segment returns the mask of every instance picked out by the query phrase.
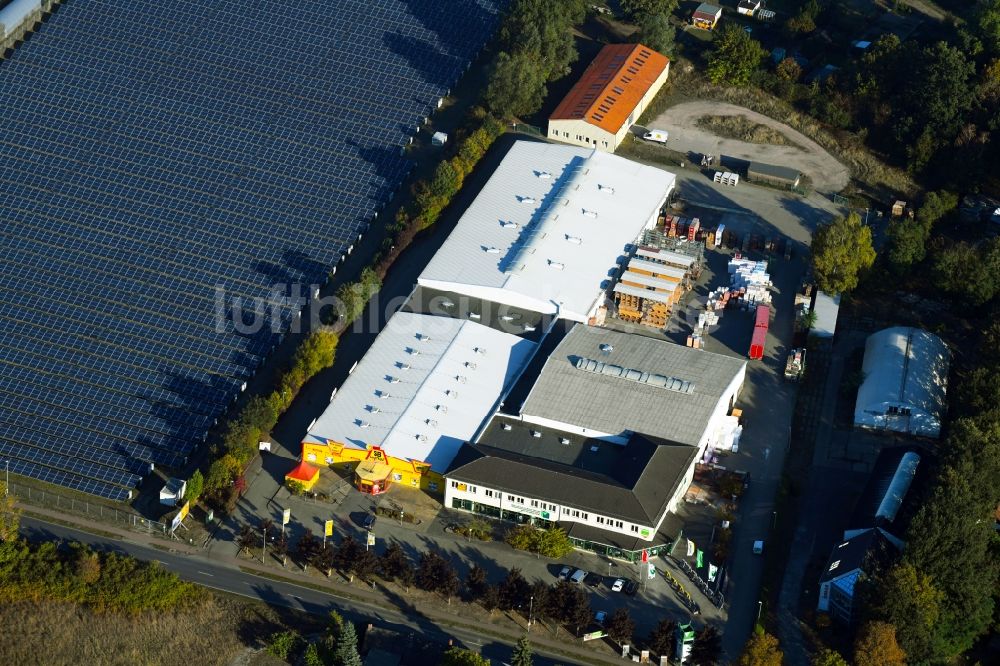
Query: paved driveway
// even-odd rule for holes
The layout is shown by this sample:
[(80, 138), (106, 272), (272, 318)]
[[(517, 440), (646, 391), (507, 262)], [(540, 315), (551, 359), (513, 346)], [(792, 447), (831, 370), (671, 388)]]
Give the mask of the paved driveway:
[[(717, 156), (734, 158), (745, 161), (756, 161), (798, 169), (810, 177), (816, 190), (825, 193), (839, 192), (849, 183), (849, 170), (812, 139), (786, 125), (767, 116), (739, 106), (706, 100), (683, 103), (669, 108), (648, 125), (669, 131), (670, 137), (668, 145), (673, 150), (685, 153), (709, 154)], [(735, 139), (724, 138), (697, 126), (698, 119), (707, 115), (741, 115), (756, 123), (779, 130), (796, 145), (779, 146), (750, 143)]]

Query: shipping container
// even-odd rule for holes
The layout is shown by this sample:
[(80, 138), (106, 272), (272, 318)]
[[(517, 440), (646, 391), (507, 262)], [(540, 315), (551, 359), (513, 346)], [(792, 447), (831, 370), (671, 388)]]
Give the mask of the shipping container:
[(766, 305), (757, 305), (755, 324), (749, 351), (748, 355), (751, 360), (759, 360), (763, 358), (770, 317), (770, 308)]

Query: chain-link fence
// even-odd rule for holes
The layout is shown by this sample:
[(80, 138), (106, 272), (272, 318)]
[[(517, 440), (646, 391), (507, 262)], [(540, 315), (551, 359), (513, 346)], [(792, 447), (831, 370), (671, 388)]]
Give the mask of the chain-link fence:
[(169, 525), (164, 523), (147, 519), (131, 511), (120, 509), (102, 504), (89, 502), (80, 499), (65, 497), (56, 493), (28, 486), (11, 483), (8, 489), (24, 503), (42, 508), (53, 509), (96, 520), (117, 526), (152, 533), (165, 535), (169, 534)]
[(511, 123), (510, 127), (512, 131), (518, 132), (540, 137), (545, 137), (546, 133), (543, 129), (526, 123)]

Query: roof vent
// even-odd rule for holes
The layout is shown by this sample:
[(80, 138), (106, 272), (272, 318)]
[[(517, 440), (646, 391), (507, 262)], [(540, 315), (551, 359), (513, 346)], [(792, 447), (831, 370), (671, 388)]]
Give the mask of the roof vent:
[(446, 405), (439, 404), (434, 408), (439, 412), (444, 414), (448, 414), (448, 409)]
[(449, 300), (444, 300), (439, 303), (444, 307), (447, 308), (451, 308), (455, 306), (455, 303)]
[(608, 355), (614, 348), (611, 344), (605, 343), (601, 343), (599, 346), (600, 351)]
[(371, 424), (367, 421), (361, 420), (362, 421), (358, 422), (359, 427), (364, 428), (370, 428)]
[(455, 375), (455, 380), (460, 383), (463, 384), (467, 383), (467, 377), (466, 377), (462, 375)]
[(468, 315), (469, 319), (480, 320), (482, 316), (478, 313), (473, 312), (469, 312)]
[(536, 327), (529, 324), (524, 324), (522, 329), (526, 332), (532, 332), (536, 330)]
[(392, 384), (396, 384), (400, 383), (401, 380), (397, 377), (389, 376), (387, 376), (387, 381)]
[(582, 210), (583, 215), (587, 217), (596, 219), (598, 215), (596, 211), (585, 209)]
[(520, 202), (523, 203), (528, 204), (532, 204), (536, 203), (536, 200), (532, 197), (528, 196), (520, 198)]
[(517, 228), (518, 226), (519, 225), (515, 222), (511, 221), (501, 221), (500, 226), (503, 228)]
[(380, 413), (381, 409), (376, 406), (372, 405), (366, 405), (367, 412), (368, 411), (372, 413)]
[(552, 260), (549, 260), (548, 265), (552, 268), (558, 270), (562, 270), (566, 267), (564, 263)]
[(427, 418), (425, 421), (425, 424), (431, 427), (435, 427), (435, 429), (438, 425), (438, 423), (436, 420)]
[(531, 430), (531, 436), (535, 438), (540, 438), (542, 435), (541, 431), (535, 430)]
[(564, 238), (569, 242), (578, 245), (582, 244), (582, 240), (580, 237), (574, 236), (568, 234)]
[(473, 351), (479, 354), (483, 355), (487, 354), (485, 348), (476, 346)]
[(396, 365), (397, 368), (403, 371), (407, 371), (411, 369), (410, 365), (406, 363), (398, 362)]
[(599, 451), (599, 447), (597, 445), (593, 445), (590, 447), (590, 451), (595, 453)]
[(560, 437), (559, 440), (560, 444), (564, 445), (568, 445), (570, 444), (570, 440), (568, 438), (564, 437)]
[(543, 179), (550, 179), (552, 174), (546, 171), (536, 172), (537, 177)]
[(502, 423), (501, 426), (502, 430), (507, 431), (513, 430), (511, 425), (507, 423)]
[(381, 399), (386, 399), (390, 397), (389, 393), (383, 390), (376, 390), (375, 393), (376, 396)]
[(420, 355), (420, 351), (416, 349), (411, 347), (407, 347), (405, 350), (407, 354), (414, 355)]
[(415, 335), (417, 339), (422, 342), (429, 342), (431, 339), (431, 337), (425, 334), (419, 333)]
[(494, 246), (490, 246), (490, 247), (483, 248), (486, 253), (495, 254), (500, 254), (500, 249)]
[(450, 389), (449, 389), (445, 391), (445, 395), (446, 395), (452, 398), (458, 398), (458, 392)]
[(428, 440), (427, 436), (422, 434), (415, 434), (415, 439), (421, 442), (427, 442)]
[(467, 369), (475, 370), (477, 367), (476, 363), (468, 361), (464, 363), (464, 367), (469, 368)]
[(614, 194), (615, 190), (612, 186), (598, 184), (599, 191), (609, 194)]

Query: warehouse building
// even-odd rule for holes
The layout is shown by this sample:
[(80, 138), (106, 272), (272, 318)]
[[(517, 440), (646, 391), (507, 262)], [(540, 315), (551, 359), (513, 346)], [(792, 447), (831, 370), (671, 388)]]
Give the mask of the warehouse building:
[(677, 524), (670, 516), (690, 483), (689, 474), (697, 454), (695, 447), (633, 433), (624, 445), (526, 423), (514, 417), (497, 415), (476, 444), (465, 444), (447, 475), (444, 500), (447, 507), (540, 527), (563, 526), (575, 546), (634, 561), (641, 557), (641, 551), (668, 547), (679, 535)]
[(906, 327), (892, 327), (872, 334), (866, 342), (863, 366), (864, 380), (857, 394), (854, 421), (856, 426), (936, 438), (940, 435), (941, 424), (946, 408), (946, 387), (951, 353), (940, 338), (924, 330)]
[(801, 172), (792, 168), (767, 164), (759, 162), (751, 162), (748, 168), (747, 175), (747, 180), (751, 182), (762, 183), (790, 189), (798, 187), (801, 181)]
[(532, 142), (516, 142), (418, 279), (418, 286), (580, 322), (591, 322), (627, 249), (647, 229), (653, 228), (676, 179), (670, 173), (594, 150)]
[(519, 413), (496, 416), (478, 440), (463, 447), (446, 475), (445, 504), (449, 507), (540, 526), (561, 525), (578, 547), (633, 561), (644, 551), (669, 546), (680, 535), (676, 519), (670, 516), (691, 483), (696, 462), (702, 459), (708, 446), (718, 440), (744, 381), (746, 364), (740, 359), (698, 351), (664, 341), (576, 324), (547, 358)]
[(524, 368), (538, 344), (467, 319), (433, 316), (403, 311), (394, 314), (360, 362), (334, 396), (325, 412), (311, 425), (303, 442), (303, 461), (353, 469), (355, 486), (364, 493), (380, 494), (394, 484), (439, 492), (442, 475), (463, 443), (472, 438), (495, 410), (502, 395)]
[(548, 358), (521, 409), (521, 417), (526, 422), (596, 439), (626, 444), (633, 432), (661, 438), (696, 448), (700, 456), (713, 439), (725, 416), (731, 412), (745, 380), (746, 362), (740, 359), (693, 349), (662, 340), (587, 326), (576, 325)]
[(667, 80), (670, 62), (667, 57), (641, 44), (613, 44), (604, 47), (550, 117), (548, 125), (548, 137), (559, 141), (613, 153)]

